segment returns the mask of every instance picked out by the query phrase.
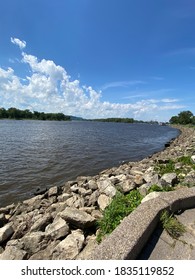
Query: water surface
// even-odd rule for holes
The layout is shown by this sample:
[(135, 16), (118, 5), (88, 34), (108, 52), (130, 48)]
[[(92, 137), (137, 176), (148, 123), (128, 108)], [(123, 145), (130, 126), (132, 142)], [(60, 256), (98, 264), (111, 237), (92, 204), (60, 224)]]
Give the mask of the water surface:
[(73, 122), (18, 120), (0, 120), (0, 206), (4, 206), (14, 202), (28, 198), (38, 187), (43, 188), (61, 184), (66, 181), (73, 180), (80, 175), (95, 175), (99, 172), (107, 168), (120, 165), (123, 161), (132, 161), (139, 160), (156, 152), (163, 149), (166, 142), (178, 135), (178, 130), (165, 126), (142, 124), (108, 123), (96, 122), (72, 121)]

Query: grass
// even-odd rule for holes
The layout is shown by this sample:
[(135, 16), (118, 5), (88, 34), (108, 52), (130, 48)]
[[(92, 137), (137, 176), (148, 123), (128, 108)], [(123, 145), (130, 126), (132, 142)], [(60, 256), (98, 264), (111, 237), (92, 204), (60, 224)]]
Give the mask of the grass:
[(173, 188), (169, 186), (165, 186), (161, 187), (155, 184), (151, 186), (150, 187), (148, 191), (148, 193), (154, 192), (154, 191), (158, 192), (162, 192), (173, 191)]
[(161, 215), (160, 220), (162, 224), (163, 227), (172, 238), (177, 239), (184, 234), (185, 230), (185, 226), (177, 220), (177, 218), (173, 216), (173, 214), (170, 215), (168, 212), (169, 211), (163, 211)]
[[(155, 171), (157, 171), (161, 176), (167, 173), (176, 173), (178, 175), (184, 171), (187, 170), (187, 171), (191, 169), (195, 170), (195, 165), (192, 161), (190, 156), (182, 156), (178, 158), (173, 160), (171, 159), (170, 158), (166, 164), (157, 164), (155, 167)], [(182, 165), (182, 167), (178, 169), (178, 167), (176, 170), (175, 165), (177, 163), (181, 163)]]
[(129, 193), (129, 194), (125, 195), (123, 194), (118, 191), (116, 195), (108, 206), (103, 212), (103, 216), (98, 222), (98, 227), (99, 229), (97, 237), (97, 241), (100, 242), (104, 236), (111, 233), (120, 223), (122, 219), (128, 215), (140, 204), (143, 197), (139, 192), (138, 190), (134, 190)]

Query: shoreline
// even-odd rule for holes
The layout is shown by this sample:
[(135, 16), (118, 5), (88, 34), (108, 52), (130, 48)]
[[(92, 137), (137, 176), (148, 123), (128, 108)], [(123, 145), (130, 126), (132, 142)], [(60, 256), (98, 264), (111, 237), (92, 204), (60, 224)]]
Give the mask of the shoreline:
[[(131, 190), (138, 189), (143, 196), (147, 196), (148, 188), (152, 185), (165, 183), (174, 189), (183, 188), (183, 186), (193, 184), (195, 177), (195, 171), (187, 169), (186, 174), (177, 174), (171, 178), (160, 176), (155, 169), (156, 164), (166, 164), (169, 159), (173, 160), (185, 156), (192, 156), (195, 145), (195, 128), (173, 126), (182, 132), (174, 139), (167, 143), (165, 149), (139, 161), (125, 163), (117, 167), (107, 169), (94, 176), (83, 176), (77, 177), (75, 181), (68, 181), (63, 186), (53, 187), (43, 193), (19, 203), (0, 208), (0, 259), (46, 259), (50, 260), (69, 259), (88, 259), (91, 253), (97, 245), (96, 238), (97, 232), (96, 223), (102, 216), (102, 211), (107, 207), (114, 197), (116, 193), (118, 184), (123, 194), (131, 193)], [(182, 169), (181, 163), (176, 162), (177, 170)]]

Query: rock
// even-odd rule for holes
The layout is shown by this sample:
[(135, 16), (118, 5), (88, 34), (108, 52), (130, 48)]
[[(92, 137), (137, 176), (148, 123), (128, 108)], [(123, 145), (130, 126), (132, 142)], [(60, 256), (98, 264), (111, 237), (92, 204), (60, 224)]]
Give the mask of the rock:
[(36, 196), (31, 198), (23, 201), (23, 205), (24, 204), (28, 206), (32, 206), (36, 204), (38, 204), (39, 201), (39, 204), (44, 197), (44, 195), (38, 195)]
[(81, 196), (85, 196), (90, 195), (92, 194), (92, 190), (91, 189), (87, 189), (80, 187), (78, 191), (78, 192)]
[(167, 173), (163, 175), (160, 180), (160, 185), (165, 186), (167, 185), (172, 186), (178, 182), (177, 175), (176, 173)]
[(192, 155), (191, 158), (192, 162), (195, 163), (195, 155)]
[(94, 234), (93, 236), (89, 236), (86, 241), (87, 243), (87, 244), (81, 252), (77, 255), (76, 260), (85, 260), (89, 259), (89, 258), (91, 254), (98, 245), (97, 240), (96, 242), (96, 237)]
[(71, 197), (71, 194), (66, 193), (62, 193), (62, 194), (58, 196), (58, 201), (60, 202), (64, 202), (65, 201)]
[(83, 232), (80, 230), (75, 230), (56, 246), (54, 249), (52, 257), (52, 260), (71, 260), (75, 259), (81, 250), (83, 246), (85, 238)]
[(41, 250), (38, 252), (32, 255), (29, 259), (30, 260), (52, 260), (53, 252), (55, 248), (60, 242), (59, 240), (54, 240), (56, 241), (51, 242), (45, 249)]
[(143, 176), (138, 174), (136, 175), (135, 176), (134, 181), (137, 186), (141, 186), (144, 182)]
[(55, 196), (57, 196), (59, 191), (59, 188), (56, 186), (53, 187), (48, 190), (48, 197)]
[(151, 185), (150, 183), (146, 183), (142, 185), (138, 188), (140, 194), (144, 196), (146, 196), (148, 193), (148, 191)]
[(12, 246), (8, 246), (2, 254), (0, 254), (0, 260), (22, 260), (26, 259), (27, 255), (27, 252), (16, 247)]
[(56, 240), (57, 239), (67, 236), (69, 232), (69, 227), (66, 222), (65, 220), (58, 216), (53, 222), (53, 223), (48, 225), (45, 230), (45, 234), (51, 236), (51, 238)]
[(98, 204), (100, 209), (103, 210), (111, 203), (112, 199), (104, 194), (101, 194), (98, 198)]
[(95, 218), (85, 212), (80, 210), (76, 208), (71, 207), (67, 207), (65, 210), (58, 214), (69, 223), (79, 228), (80, 228), (84, 229), (89, 228), (95, 225)]
[(44, 231), (46, 227), (52, 220), (52, 216), (49, 214), (45, 214), (47, 215), (44, 215), (35, 222), (30, 229), (31, 232), (36, 231)]
[(89, 189), (91, 189), (93, 191), (97, 190), (98, 188), (97, 184), (95, 180), (91, 179), (92, 180), (89, 180), (87, 184)]
[(152, 192), (147, 195), (142, 199), (141, 203), (143, 203), (149, 200), (157, 198), (160, 194), (160, 192), (154, 192), (156, 191)]
[(87, 206), (93, 206), (97, 205), (97, 201), (99, 196), (99, 191), (97, 190), (95, 190), (88, 198)]
[(13, 210), (15, 208), (15, 204), (14, 203), (5, 207), (0, 208), (0, 213), (9, 214), (11, 210)]
[(101, 194), (105, 194), (107, 196), (111, 198), (114, 197), (116, 193), (116, 189), (113, 185), (109, 179), (105, 180), (101, 180), (97, 182), (99, 190)]
[(1, 228), (0, 229), (0, 244), (5, 241), (9, 238), (11, 237), (11, 236), (14, 232), (13, 228), (11, 223), (7, 224)]
[(127, 193), (136, 188), (137, 186), (135, 182), (133, 181), (127, 180), (121, 184), (122, 189), (120, 190), (124, 193)]
[(35, 196), (45, 194), (47, 192), (47, 188), (39, 188), (39, 187), (35, 190), (34, 194)]
[(28, 252), (29, 255), (35, 254), (36, 253), (42, 249), (44, 249), (47, 245), (48, 247), (48, 240), (44, 240), (45, 236), (46, 235), (42, 232), (30, 232), (32, 233), (27, 233), (23, 238), (22, 236), (21, 242), (23, 242), (24, 246), (24, 250)]

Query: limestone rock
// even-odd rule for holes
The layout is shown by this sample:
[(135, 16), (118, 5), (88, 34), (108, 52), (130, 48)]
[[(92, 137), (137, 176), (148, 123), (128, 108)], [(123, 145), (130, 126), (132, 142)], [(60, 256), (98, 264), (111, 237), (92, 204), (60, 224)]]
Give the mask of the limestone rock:
[(159, 197), (160, 193), (161, 192), (154, 192), (156, 191), (152, 192), (147, 195), (142, 199), (141, 203), (143, 203), (149, 200), (154, 199), (158, 197)]
[(8, 224), (7, 224), (1, 228), (0, 229), (0, 244), (9, 238), (14, 232), (13, 228), (11, 223), (10, 223)]
[(103, 194), (107, 195), (107, 196), (112, 198), (113, 197), (114, 197), (116, 193), (116, 189), (109, 179), (105, 179), (107, 180), (100, 180), (97, 182), (100, 193)]
[(65, 220), (58, 216), (53, 222), (54, 223), (50, 224), (46, 227), (45, 232), (47, 235), (51, 236), (52, 239), (58, 239), (67, 236), (69, 232), (69, 227), (66, 222)]
[(49, 214), (45, 214), (47, 215), (44, 215), (35, 222), (32, 226), (30, 230), (31, 232), (34, 231), (44, 231), (46, 227), (52, 220), (52, 216)]
[(174, 186), (174, 184), (176, 184), (178, 180), (177, 178), (177, 174), (175, 173), (167, 173), (162, 176), (160, 181), (162, 186), (165, 185)]
[(52, 260), (70, 260), (75, 259), (81, 250), (83, 246), (85, 238), (83, 232), (80, 230), (75, 230), (56, 246), (54, 249), (52, 257)]
[(38, 252), (32, 255), (29, 259), (30, 260), (52, 260), (53, 252), (55, 248), (60, 242), (59, 240), (54, 240), (56, 241), (51, 242), (45, 249), (41, 250)]
[(55, 196), (59, 195), (58, 194), (59, 188), (56, 186), (53, 187), (48, 190), (48, 197)]
[(62, 211), (59, 215), (69, 223), (73, 225), (78, 227), (79, 228), (83, 228), (81, 229), (88, 228), (94, 226), (95, 222), (95, 218), (85, 212), (80, 210), (76, 208), (71, 207), (67, 207), (64, 211)]
[(44, 240), (45, 234), (42, 232), (32, 232), (27, 234), (21, 239), (21, 243), (22, 241), (24, 245), (24, 250), (28, 252), (31, 255), (37, 252), (47, 246), (47, 244), (46, 239), (44, 243)]
[(0, 260), (22, 260), (26, 259), (27, 253), (27, 252), (16, 247), (12, 246), (8, 246), (2, 254), (0, 254)]
[(103, 210), (111, 203), (112, 199), (104, 194), (101, 194), (98, 198), (98, 204), (100, 209)]
[(135, 182), (133, 181), (128, 180), (124, 181), (121, 185), (122, 189), (121, 191), (124, 193), (127, 193), (136, 188), (137, 187)]

